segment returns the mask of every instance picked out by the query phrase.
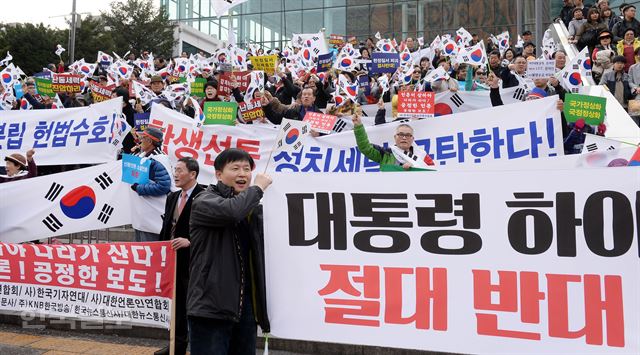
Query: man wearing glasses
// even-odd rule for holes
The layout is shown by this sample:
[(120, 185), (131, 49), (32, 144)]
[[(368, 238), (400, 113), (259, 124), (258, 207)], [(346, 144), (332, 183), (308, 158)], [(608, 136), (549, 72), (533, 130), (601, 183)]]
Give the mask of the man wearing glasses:
[(399, 168), (406, 170), (413, 168), (423, 169), (434, 165), (433, 161), (428, 154), (414, 143), (413, 128), (407, 124), (403, 123), (397, 126), (394, 136), (395, 145), (390, 147), (384, 147), (370, 143), (366, 132), (364, 126), (361, 121), (361, 111), (359, 110), (354, 115), (352, 119), (354, 126), (354, 131), (358, 148), (367, 158), (380, 164), (380, 170), (385, 171), (400, 170)]

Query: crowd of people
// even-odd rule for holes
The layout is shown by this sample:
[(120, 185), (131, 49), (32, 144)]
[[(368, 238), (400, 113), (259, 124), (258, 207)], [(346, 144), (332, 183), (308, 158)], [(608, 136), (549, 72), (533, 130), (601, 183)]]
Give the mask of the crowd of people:
[[(404, 91), (448, 92), (469, 91), (488, 91), (487, 101), (494, 106), (503, 105), (499, 91), (512, 87), (526, 87), (526, 100), (558, 95), (558, 109), (562, 112), (565, 89), (558, 77), (530, 80), (527, 76), (527, 62), (537, 58), (532, 33), (526, 30), (514, 47), (503, 48), (488, 37), (484, 44), (488, 61), (486, 66), (458, 63), (440, 47), (426, 44), (422, 38), (407, 37), (398, 43), (371, 37), (354, 46), (345, 43), (329, 49), (338, 58), (345, 50), (359, 62), (348, 70), (333, 69), (323, 72), (293, 65), (302, 56), (303, 46), (266, 51), (256, 46), (248, 46), (243, 61), (251, 55), (278, 55), (274, 75), (264, 75), (263, 81), (242, 89), (239, 76), (226, 75), (237, 63), (227, 49), (209, 56), (199, 53), (168, 59), (143, 51), (138, 58), (133, 52), (115, 61), (134, 69), (127, 78), (114, 74), (112, 61), (102, 66), (100, 55), (93, 71), (84, 77), (87, 84), (81, 92), (59, 94), (54, 98), (38, 93), (33, 76), (19, 81), (25, 92), (20, 96), (16, 85), (0, 85), (3, 109), (19, 110), (28, 107), (35, 110), (86, 106), (94, 102), (91, 82), (110, 89), (113, 97), (123, 97), (123, 112), (130, 126), (135, 126), (134, 114), (149, 112), (154, 105), (162, 105), (198, 120), (207, 102), (260, 100), (264, 114), (258, 121), (279, 125), (284, 119), (302, 120), (308, 112), (323, 112), (352, 119), (358, 149), (373, 161), (407, 170), (416, 167), (403, 158), (417, 155), (424, 166), (433, 166), (432, 158), (415, 147), (412, 126), (404, 124), (396, 126), (394, 147), (385, 148), (369, 143), (362, 121), (362, 105), (378, 104), (375, 125), (399, 119), (397, 113), (398, 93)], [(225, 353), (234, 349), (241, 353), (255, 353), (256, 318), (265, 332), (269, 327), (265, 309), (259, 200), (272, 180), (266, 175), (258, 173), (252, 186), (253, 159), (245, 152), (235, 149), (224, 150), (215, 160), (217, 184), (205, 188), (197, 183), (199, 171), (198, 161), (183, 157), (172, 168), (162, 150), (163, 132), (160, 128), (151, 127), (131, 134), (123, 143), (122, 152), (152, 159), (148, 184), (131, 184), (131, 188), (140, 198), (162, 196), (163, 222), (160, 234), (136, 228), (135, 241), (171, 240), (178, 253), (176, 354), (184, 354), (190, 340), (192, 354)], [(588, 8), (581, 0), (565, 0), (559, 18), (568, 28), (570, 41), (580, 49), (587, 47), (593, 62), (592, 74), (598, 84), (605, 85), (623, 107), (630, 108), (629, 102), (640, 93), (640, 23), (635, 18), (636, 8), (632, 5), (621, 5), (619, 15), (602, 0)], [(381, 51), (380, 41), (393, 44), (394, 51), (411, 53), (415, 59), (410, 62), (408, 70), (385, 74), (371, 73), (367, 63), (374, 53)], [(18, 153), (5, 157), (6, 175), (0, 176), (0, 183), (38, 176), (33, 149), (24, 156)], [(589, 126), (582, 120), (569, 124), (562, 118), (565, 154), (580, 153), (586, 132), (605, 135), (606, 125)], [(190, 97), (184, 85), (174, 80), (181, 76), (189, 82), (196, 78), (205, 78), (204, 97), (197, 99)], [(78, 65), (50, 64), (43, 73), (79, 73)], [(344, 101), (344, 87), (358, 83), (364, 77), (369, 86)], [(551, 55), (558, 73), (567, 65), (567, 53), (556, 49)], [(230, 79), (231, 93), (223, 96), (221, 88), (223, 77)], [(472, 33), (465, 47), (475, 46), (482, 40)], [(182, 62), (193, 65), (184, 73), (178, 69)], [(253, 124), (238, 114), (237, 124)], [(443, 73), (437, 80), (431, 80), (435, 71)], [(392, 113), (386, 113), (385, 103), (391, 103)], [(45, 167), (44, 173), (56, 172), (55, 168)], [(179, 191), (171, 192), (172, 180)], [(426, 47), (434, 51), (421, 56)], [(134, 87), (140, 84), (147, 87), (141, 91)], [(228, 286), (239, 291), (230, 295)], [(169, 354), (167, 347), (157, 354)]]

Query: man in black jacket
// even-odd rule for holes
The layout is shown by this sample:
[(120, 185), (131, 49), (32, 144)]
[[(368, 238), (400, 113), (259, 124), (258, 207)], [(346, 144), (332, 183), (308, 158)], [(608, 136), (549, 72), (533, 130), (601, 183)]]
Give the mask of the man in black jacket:
[[(176, 270), (176, 280), (175, 347), (175, 355), (185, 355), (188, 343), (188, 336), (186, 303), (187, 290), (189, 279), (190, 240), (189, 225), (192, 201), (203, 189), (197, 182), (199, 171), (198, 161), (190, 157), (185, 157), (178, 160), (175, 167), (174, 176), (175, 184), (180, 190), (171, 193), (167, 196), (163, 218), (163, 224), (159, 240), (164, 241), (171, 240), (172, 248), (176, 250), (177, 257)], [(170, 355), (170, 350), (168, 346), (156, 352), (153, 355)]]
[(252, 170), (256, 167), (249, 153), (238, 149), (228, 149), (219, 154), (214, 163), (218, 183), (210, 186), (196, 197), (193, 203), (190, 222), (191, 248), (190, 276), (187, 301), (188, 318), (190, 330), (191, 354), (256, 354), (256, 319), (263, 332), (268, 333), (270, 329), (266, 308), (266, 299), (262, 218), (262, 210), (259, 203), (264, 191), (271, 183), (271, 178), (264, 174), (257, 174), (253, 186), (251, 186)]

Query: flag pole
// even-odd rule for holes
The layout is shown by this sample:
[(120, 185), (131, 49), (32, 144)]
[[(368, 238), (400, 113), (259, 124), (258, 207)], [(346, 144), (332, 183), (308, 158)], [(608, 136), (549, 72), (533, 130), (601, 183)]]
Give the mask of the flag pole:
[(176, 324), (176, 287), (177, 265), (177, 253), (174, 253), (174, 263), (173, 284), (172, 297), (171, 310), (170, 333), (170, 339), (169, 343), (170, 355), (175, 355), (176, 339), (175, 340)]

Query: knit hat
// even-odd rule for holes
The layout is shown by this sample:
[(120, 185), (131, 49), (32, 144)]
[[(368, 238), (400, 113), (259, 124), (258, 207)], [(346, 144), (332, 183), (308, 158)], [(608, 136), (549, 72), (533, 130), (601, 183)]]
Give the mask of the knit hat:
[(141, 134), (148, 137), (155, 143), (153, 144), (159, 145), (163, 140), (163, 133), (160, 128), (152, 127), (147, 127), (143, 133)]
[(546, 91), (540, 88), (536, 87), (532, 89), (528, 95), (527, 99), (536, 99), (545, 98), (547, 95)]
[(23, 169), (27, 168), (27, 163), (26, 158), (22, 155), (18, 153), (15, 153), (5, 157), (5, 161), (10, 161), (18, 165)]

